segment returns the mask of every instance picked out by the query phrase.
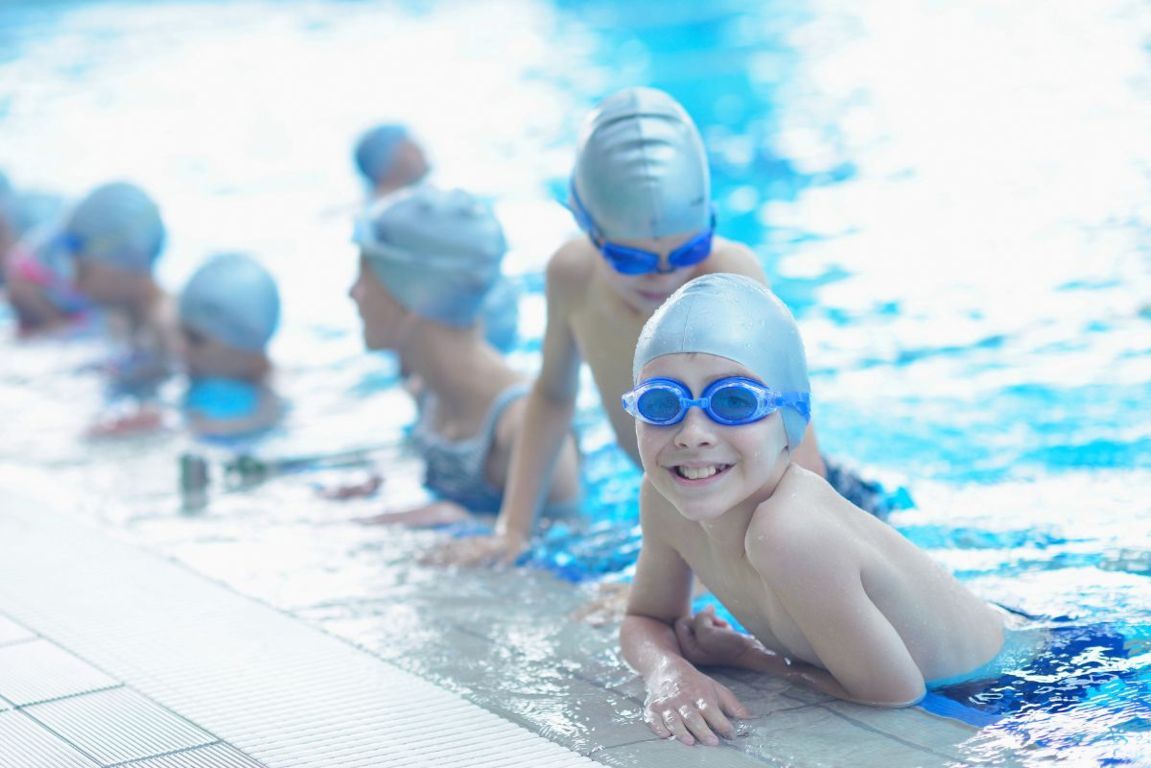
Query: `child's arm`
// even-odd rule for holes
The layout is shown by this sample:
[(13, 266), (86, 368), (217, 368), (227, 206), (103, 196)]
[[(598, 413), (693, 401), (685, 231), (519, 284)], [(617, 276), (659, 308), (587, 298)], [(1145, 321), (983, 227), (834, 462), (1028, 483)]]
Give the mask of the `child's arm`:
[(562, 250), (547, 266), (547, 323), (543, 345), (541, 371), (526, 399), (524, 414), (512, 450), (503, 501), (493, 536), (455, 540), (428, 557), (430, 562), (474, 565), (514, 560), (526, 547), (536, 512), (548, 490), (558, 455), (569, 436), (578, 386), (580, 355), (569, 325), (568, 295), (572, 283), (581, 280)]
[(860, 543), (848, 537), (848, 532), (838, 527), (814, 524), (815, 516), (773, 514), (760, 517), (748, 539), (777, 542), (776, 546), (749, 549), (749, 561), (758, 570), (802, 632), (824, 668), (796, 664), (789, 676), (797, 676), (819, 690), (845, 700), (878, 706), (903, 707), (919, 702), (926, 690), (923, 675), (898, 632), (863, 587)]
[[(683, 654), (673, 626), (678, 618), (688, 615), (693, 573), (676, 551), (653, 534), (646, 523), (644, 541), (629, 599), (627, 613), (621, 627), (621, 646), (625, 659), (644, 679), (648, 694), (645, 703), (645, 721), (660, 738), (674, 737), (688, 746), (698, 741), (712, 746), (720, 743), (717, 734), (730, 738), (735, 731), (728, 717), (748, 717), (748, 712), (729, 689), (698, 670)], [(641, 504), (645, 507), (656, 493), (645, 481)]]
[(827, 671), (769, 650), (756, 638), (733, 629), (723, 620), (715, 616), (713, 609), (709, 606), (693, 617), (678, 619), (675, 624), (676, 637), (684, 657), (697, 666), (727, 666), (765, 673), (784, 678), (794, 683), (803, 684), (840, 699), (852, 698)]

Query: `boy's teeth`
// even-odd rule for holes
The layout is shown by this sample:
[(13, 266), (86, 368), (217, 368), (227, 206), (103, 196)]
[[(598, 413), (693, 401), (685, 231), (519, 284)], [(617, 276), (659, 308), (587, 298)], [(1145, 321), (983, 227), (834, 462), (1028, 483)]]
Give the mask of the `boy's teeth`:
[(679, 466), (679, 474), (686, 479), (693, 480), (704, 479), (712, 476), (718, 472), (719, 468), (715, 465), (704, 467), (695, 467)]

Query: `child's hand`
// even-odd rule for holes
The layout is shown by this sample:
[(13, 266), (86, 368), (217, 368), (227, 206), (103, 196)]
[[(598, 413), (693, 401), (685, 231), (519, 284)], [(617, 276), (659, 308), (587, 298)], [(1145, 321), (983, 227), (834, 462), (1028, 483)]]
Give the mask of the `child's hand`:
[(406, 510), (388, 511), (356, 520), (361, 524), (376, 525), (401, 525), (414, 528), (447, 525), (471, 520), (471, 514), (463, 507), (451, 501), (438, 501)]
[(421, 558), (421, 564), (442, 565), (485, 566), (512, 563), (526, 549), (527, 543), (525, 539), (509, 534), (495, 534), (497, 535), (473, 537), (453, 540), (440, 545)]
[(733, 738), (736, 731), (728, 717), (745, 718), (751, 716), (744, 706), (728, 688), (700, 672), (690, 665), (681, 665), (669, 671), (662, 672), (657, 680), (649, 681), (647, 699), (645, 703), (645, 719), (652, 731), (662, 738), (674, 738), (689, 746), (699, 742), (706, 745), (715, 746), (719, 744), (719, 737)]
[[(317, 492), (321, 497), (331, 500), (344, 500), (374, 496), (383, 484), (383, 476), (374, 472), (361, 482), (332, 486), (321, 486), (317, 488)], [(373, 518), (368, 518), (360, 522), (378, 522)]]
[(155, 432), (165, 427), (163, 411), (153, 404), (142, 404), (134, 410), (115, 412), (101, 417), (86, 429), (86, 437), (95, 439), (134, 436)]
[(681, 618), (675, 621), (674, 629), (683, 656), (693, 664), (701, 666), (741, 666), (739, 661), (759, 645), (755, 639), (731, 628), (727, 622), (716, 616), (712, 606), (708, 606), (691, 618)]

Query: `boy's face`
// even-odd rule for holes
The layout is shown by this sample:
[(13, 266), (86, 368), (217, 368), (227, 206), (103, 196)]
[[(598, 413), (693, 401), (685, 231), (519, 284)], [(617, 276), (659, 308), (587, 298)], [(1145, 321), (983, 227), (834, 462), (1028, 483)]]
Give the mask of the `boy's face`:
[[(631, 308), (643, 315), (650, 316), (673, 292), (700, 273), (701, 263), (673, 270), (636, 275), (628, 275), (617, 272), (601, 255), (599, 267), (609, 288)], [(660, 270), (669, 270), (668, 253), (698, 236), (697, 231), (656, 238), (632, 239), (611, 239), (612, 243), (660, 254)]]
[[(782, 419), (778, 410), (758, 422), (737, 426), (726, 426), (713, 422), (701, 408), (691, 407), (679, 424), (658, 426), (636, 420), (638, 446), (646, 476), (656, 489), (688, 519), (696, 521), (714, 520), (751, 497), (761, 500), (770, 495), (790, 458)], [(725, 358), (703, 353), (685, 353), (657, 357), (642, 369), (640, 381), (658, 377), (675, 379), (687, 386), (697, 398), (710, 383), (722, 378), (740, 376), (758, 380), (747, 368)]]
[(76, 261), (75, 283), (77, 290), (98, 304), (108, 306), (131, 307), (143, 307), (154, 297), (155, 285), (150, 274), (142, 274), (81, 258)]
[(219, 377), (242, 379), (258, 379), (267, 373), (268, 365), (266, 356), (261, 352), (238, 349), (186, 326), (181, 327), (181, 352), (188, 375), (194, 378)]
[(363, 324), (363, 335), (365, 346), (371, 350), (396, 349), (400, 341), (402, 331), (406, 326), (406, 320), (412, 316), (391, 294), (377, 276), (365, 257), (361, 257), (358, 277), (349, 290), (349, 295), (356, 304)]
[(410, 140), (405, 140), (396, 147), (392, 165), (388, 173), (378, 179), (375, 185), (375, 197), (381, 197), (419, 182), (427, 175), (430, 169), (427, 159), (420, 145)]

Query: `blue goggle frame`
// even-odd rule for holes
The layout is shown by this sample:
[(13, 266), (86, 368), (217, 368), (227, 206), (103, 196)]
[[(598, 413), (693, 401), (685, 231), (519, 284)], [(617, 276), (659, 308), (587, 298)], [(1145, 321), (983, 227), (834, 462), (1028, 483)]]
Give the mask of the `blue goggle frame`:
[(657, 426), (671, 426), (683, 421), (690, 407), (699, 407), (715, 423), (726, 426), (746, 425), (763, 419), (783, 407), (791, 407), (806, 418), (810, 416), (810, 394), (794, 392), (778, 393), (756, 381), (745, 377), (726, 377), (715, 381), (706, 387), (699, 398), (693, 398), (691, 391), (684, 383), (675, 379), (659, 377), (643, 381), (621, 398), (625, 410), (636, 419)]
[(668, 253), (668, 270), (660, 268), (661, 254), (607, 241), (580, 199), (573, 181), (570, 185), (571, 211), (581, 229), (587, 233), (609, 264), (616, 272), (626, 275), (636, 275), (656, 273), (667, 273), (697, 264), (705, 260), (711, 253), (716, 222), (715, 210), (713, 205), (708, 228)]

